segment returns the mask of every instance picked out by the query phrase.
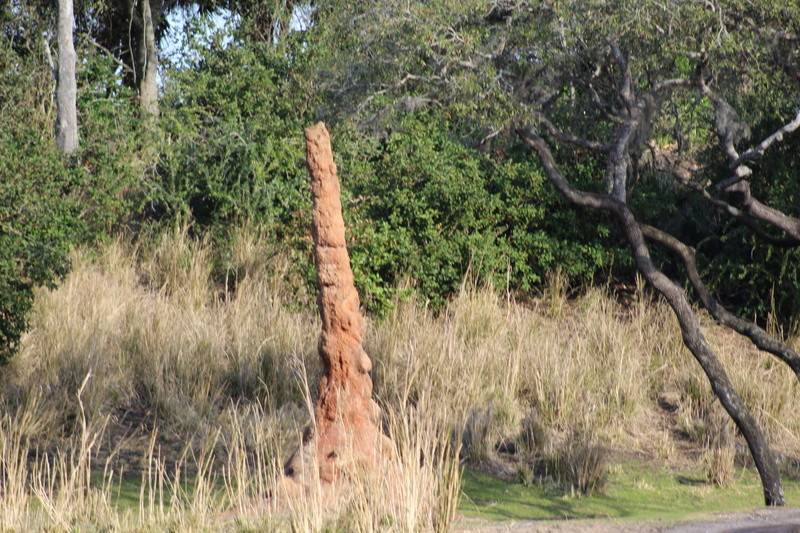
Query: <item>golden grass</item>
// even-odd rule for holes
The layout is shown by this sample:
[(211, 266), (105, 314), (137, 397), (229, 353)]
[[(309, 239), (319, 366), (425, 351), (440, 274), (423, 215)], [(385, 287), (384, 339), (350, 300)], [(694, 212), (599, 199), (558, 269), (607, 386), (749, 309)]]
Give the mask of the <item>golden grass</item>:
[[(587, 444), (642, 452), (669, 461), (683, 444), (670, 431), (676, 426), (701, 451), (713, 438), (720, 409), (697, 365), (682, 345), (680, 333), (669, 309), (640, 290), (631, 308), (623, 309), (600, 288), (568, 301), (562, 278), (556, 278), (542, 298), (524, 306), (503, 298), (491, 290), (467, 284), (442, 312), (435, 315), (419, 300), (398, 301), (386, 319), (369, 322), (366, 347), (374, 361), (375, 395), (385, 411), (385, 425), (399, 449), (398, 473), (391, 484), (362, 479), (334, 510), (316, 498), (305, 498), (286, 509), (236, 521), (219, 518), (232, 508), (248, 516), (280, 476), (281, 466), (309, 419), (310, 395), (320, 371), (316, 349), (319, 326), (315, 310), (292, 282), (288, 260), (251, 227), (234, 234), (228, 260), (231, 266), (219, 280), (219, 254), (210, 242), (191, 240), (184, 231), (164, 235), (153, 246), (134, 246), (122, 239), (94, 252), (75, 252), (73, 271), (58, 289), (38, 292), (31, 333), (24, 338), (22, 351), (0, 374), (4, 417), (0, 421), (0, 491), (4, 499), (0, 530), (79, 529), (89, 523), (106, 530), (207, 530), (255, 528), (315, 531), (325, 527), (364, 531), (445, 531), (453, 520), (458, 493), (460, 455), (478, 463), (496, 457), (499, 443), (514, 443), (531, 455), (561, 456), (573, 435), (592, 435)], [(800, 389), (791, 371), (704, 317), (710, 340), (777, 450), (796, 455), (800, 449)], [(113, 503), (121, 468), (143, 476), (138, 508), (120, 512)], [(724, 484), (731, 447), (705, 448), (710, 475)], [(658, 408), (659, 400), (675, 406), (672, 414)]]

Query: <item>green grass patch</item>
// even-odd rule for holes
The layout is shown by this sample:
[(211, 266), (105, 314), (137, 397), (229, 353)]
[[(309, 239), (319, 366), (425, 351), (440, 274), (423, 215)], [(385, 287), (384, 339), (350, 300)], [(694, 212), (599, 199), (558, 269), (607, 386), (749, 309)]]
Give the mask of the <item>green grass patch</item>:
[[(464, 472), (459, 513), (467, 517), (498, 521), (512, 520), (616, 518), (621, 519), (677, 519), (699, 512), (744, 510), (763, 506), (763, 494), (757, 473), (751, 469), (739, 470), (731, 487), (721, 488), (710, 485), (701, 471), (679, 471), (653, 467), (642, 463), (627, 463), (613, 468), (604, 495), (580, 496), (557, 491), (540, 484), (530, 486), (504, 481), (485, 474), (469, 470)], [(784, 487), (788, 503), (795, 505), (800, 502), (800, 483), (784, 479)]]
[(140, 507), (140, 502), (142, 483), (142, 477), (139, 475), (125, 475), (118, 479), (112, 484), (115, 504), (122, 510), (138, 510)]
[[(465, 470), (462, 477), (462, 495), (458, 510), (462, 516), (495, 522), (527, 520), (566, 519), (584, 519), (677, 520), (692, 514), (708, 512), (746, 510), (763, 506), (763, 495), (757, 472), (750, 469), (739, 470), (731, 487), (720, 488), (710, 484), (700, 470), (676, 470), (655, 467), (645, 463), (634, 462), (613, 466), (604, 495), (586, 496), (565, 493), (542, 484), (527, 485), (517, 482), (509, 482), (472, 470)], [(113, 485), (114, 501), (121, 510), (139, 510), (142, 478), (138, 475), (129, 475), (116, 480)], [(792, 505), (800, 504), (800, 479), (783, 479), (787, 501)], [(171, 487), (164, 487), (165, 506), (170, 507), (172, 492)], [(193, 490), (191, 480), (183, 480), (183, 490), (190, 497)], [(99, 474), (96, 481), (100, 483)]]
[[(131, 510), (138, 511), (142, 504), (141, 500), (143, 484), (143, 478), (141, 474), (126, 474), (113, 480), (110, 486), (110, 490), (112, 501), (121, 511)], [(153, 503), (157, 506), (162, 498), (164, 509), (169, 509), (177, 497), (189, 502), (194, 496), (196, 489), (196, 480), (195, 476), (187, 475), (180, 482), (180, 488), (177, 495), (173, 483), (165, 483), (160, 490), (156, 490)], [(103, 486), (102, 473), (93, 473), (93, 487), (98, 488)], [(219, 479), (213, 481), (213, 490), (222, 494), (224, 487), (223, 481)], [(151, 489), (147, 488), (144, 492), (146, 500)], [(147, 506), (149, 502), (145, 501), (143, 506)]]

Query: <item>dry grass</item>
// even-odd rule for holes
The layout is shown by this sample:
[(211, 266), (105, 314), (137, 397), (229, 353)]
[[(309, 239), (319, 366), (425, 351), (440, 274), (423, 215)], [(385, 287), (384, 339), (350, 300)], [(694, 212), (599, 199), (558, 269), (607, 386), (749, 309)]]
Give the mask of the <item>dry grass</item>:
[[(601, 484), (604, 470), (596, 450), (625, 447), (670, 460), (686, 442), (694, 444), (712, 479), (723, 485), (732, 463), (729, 444), (720, 445), (719, 408), (704, 377), (684, 347), (671, 311), (639, 290), (631, 307), (623, 310), (599, 288), (570, 301), (558, 276), (539, 301), (524, 306), (502, 298), (490, 290), (469, 285), (437, 316), (416, 300), (398, 302), (388, 318), (369, 324), (366, 346), (374, 361), (375, 393), (386, 414), (385, 426), (399, 448), (398, 474), (381, 479), (357, 479), (336, 508), (325, 506), (320, 498), (308, 497), (254, 519), (222, 520), (226, 509), (251, 514), (280, 476), (281, 466), (309, 418), (308, 383), (314, 384), (320, 371), (316, 348), (319, 327), (314, 307), (300, 305), (287, 260), (268, 246), (257, 230), (243, 229), (234, 236), (225, 280), (213, 279), (219, 254), (209, 242), (195, 242), (183, 232), (165, 235), (156, 244), (141, 248), (119, 240), (94, 253), (76, 252), (73, 272), (57, 290), (38, 293), (32, 331), (25, 337), (22, 351), (0, 375), (4, 416), (0, 422), (0, 490), (4, 499), (0, 529), (24, 530), (97, 528), (115, 530), (325, 529), (412, 531), (447, 530), (453, 518), (458, 495), (459, 455), (475, 463), (492, 464), (500, 450), (517, 450), (532, 474), (538, 458), (560, 458), (565, 473), (577, 473), (570, 483), (581, 490)], [(792, 454), (800, 452), (800, 390), (792, 373), (739, 338), (706, 320), (710, 339), (777, 450)], [(140, 508), (120, 512), (113, 503), (121, 470), (142, 476)], [(666, 425), (679, 428), (685, 441), (676, 441)]]

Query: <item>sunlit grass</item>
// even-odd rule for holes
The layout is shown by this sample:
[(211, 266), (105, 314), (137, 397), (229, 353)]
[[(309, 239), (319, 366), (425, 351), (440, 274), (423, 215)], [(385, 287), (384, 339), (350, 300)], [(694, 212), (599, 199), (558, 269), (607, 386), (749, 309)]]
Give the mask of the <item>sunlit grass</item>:
[[(757, 473), (749, 469), (739, 469), (730, 487), (720, 488), (710, 483), (702, 470), (674, 470), (638, 462), (625, 462), (615, 466), (603, 495), (580, 496), (549, 488), (545, 485), (526, 486), (520, 483), (509, 482), (478, 472), (468, 470), (464, 473), (459, 511), (463, 516), (496, 521), (544, 519), (590, 519), (605, 518), (639, 520), (678, 519), (694, 513), (717, 511), (731, 511), (753, 509), (763, 505), (763, 494)], [(784, 485), (787, 501), (800, 501), (800, 482), (789, 480)]]
[[(369, 320), (365, 346), (374, 363), (374, 395), (384, 411), (384, 427), (405, 451), (393, 484), (361, 480), (342, 507), (324, 510), (311, 497), (282, 514), (263, 502), (281, 476), (282, 465), (308, 423), (320, 366), (316, 350), (320, 325), (310, 297), (297, 292), (288, 261), (251, 227), (235, 234), (224, 283), (214, 271), (220, 254), (211, 242), (192, 240), (186, 232), (167, 233), (149, 244), (131, 244), (122, 239), (101, 249), (74, 253), (74, 270), (58, 289), (39, 291), (30, 331), (18, 356), (0, 372), (0, 488), (4, 496), (0, 530), (71, 529), (89, 523), (106, 530), (194, 530), (198, 527), (274, 529), (276, 522), (303, 532), (321, 528), (399, 531), (445, 529), (451, 524), (460, 481), (456, 461), (490, 466), (507, 474), (517, 468), (532, 488), (492, 480), (467, 471), (460, 511), (494, 517), (627, 516), (668, 513), (702, 501), (708, 508), (735, 500), (754, 507), (762, 502), (757, 480), (732, 463), (733, 453), (714, 455), (720, 435), (736, 439), (698, 366), (683, 347), (679, 330), (668, 308), (640, 287), (624, 309), (600, 287), (568, 300), (562, 278), (556, 278), (542, 296), (520, 304), (485, 287), (467, 284), (439, 314), (415, 298), (399, 301), (383, 320)], [(792, 455), (800, 454), (800, 388), (792, 372), (704, 317), (709, 337), (776, 450)], [(578, 461), (581, 454), (566, 453), (577, 441), (590, 448), (633, 451), (659, 465), (693, 464), (702, 485), (678, 483), (667, 469), (626, 478), (628, 468), (610, 463), (605, 496), (574, 497), (563, 479), (540, 479), (530, 465)], [(732, 471), (735, 478), (729, 489), (712, 488), (704, 480), (727, 479)], [(515, 463), (505, 464), (497, 449), (516, 450)], [(795, 484), (787, 487), (789, 504), (800, 500)], [(603, 477), (606, 462), (597, 460), (596, 476)], [(232, 509), (248, 518), (227, 519)]]
[[(494, 522), (503, 521), (579, 519), (676, 520), (696, 513), (746, 510), (761, 507), (762, 491), (757, 473), (751, 469), (739, 468), (730, 487), (722, 488), (714, 486), (700, 469), (681, 470), (655, 466), (641, 462), (623, 462), (614, 466), (606, 489), (602, 495), (585, 496), (573, 494), (546, 484), (526, 485), (520, 482), (510, 482), (468, 468), (463, 472), (458, 510), (459, 515)], [(141, 484), (141, 478), (127, 475), (114, 487), (112, 501), (121, 512), (138, 509)], [(787, 500), (800, 502), (800, 481), (789, 479), (784, 484)]]

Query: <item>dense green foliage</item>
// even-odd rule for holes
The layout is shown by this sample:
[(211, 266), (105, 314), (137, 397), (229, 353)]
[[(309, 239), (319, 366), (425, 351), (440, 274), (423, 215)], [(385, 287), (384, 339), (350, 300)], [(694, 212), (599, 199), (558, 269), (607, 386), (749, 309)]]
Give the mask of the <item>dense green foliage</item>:
[(164, 137), (157, 164), (150, 179), (152, 189), (148, 199), (153, 210), (180, 224), (193, 223), (210, 227), (245, 221), (257, 222), (282, 235), (302, 221), (295, 220), (299, 209), (310, 202), (304, 186), (307, 180), (301, 132), (308, 119), (308, 103), (304, 101), (303, 87), (295, 83), (290, 62), (265, 45), (256, 44), (196, 51), (201, 55), (193, 68), (174, 73), (164, 95), (165, 112), (160, 123)]
[[(427, 109), (408, 112), (380, 128), (367, 131), (351, 121), (337, 121), (338, 109), (329, 117), (345, 200), (345, 214), (351, 235), (350, 247), (358, 286), (368, 307), (377, 313), (385, 310), (398, 287), (407, 279), (437, 307), (456, 291), (466, 274), (513, 290), (534, 291), (550, 271), (559, 268), (579, 282), (588, 282), (613, 264), (615, 251), (601, 241), (611, 231), (603, 219), (582, 222), (541, 179), (532, 160), (515, 145), (489, 153), (476, 147), (466, 146), (458, 136), (457, 123), (448, 118), (453, 113)], [(295, 252), (299, 268), (309, 280), (313, 279), (309, 257), (307, 176), (301, 132), (327, 105), (312, 88), (320, 49), (306, 54), (307, 41), (297, 34), (280, 48), (238, 39), (226, 47), (197, 43), (192, 65), (171, 72), (164, 93), (161, 126), (165, 137), (158, 160), (149, 179), (148, 209), (163, 222), (194, 225), (197, 230), (225, 234), (230, 223), (258, 224)]]
[(2, 124), (0, 128), (0, 363), (5, 362), (16, 350), (21, 334), (25, 331), (36, 285), (53, 285), (68, 269), (68, 254), (72, 247), (101, 239), (127, 218), (131, 204), (137, 196), (135, 159), (131, 151), (137, 142), (133, 127), (135, 121), (122, 98), (109, 98), (105, 95), (114, 82), (102, 73), (108, 71), (108, 63), (98, 56), (87, 57), (80, 85), (83, 147), (74, 157), (64, 158), (53, 142), (54, 102), (44, 95), (52, 94), (53, 81), (29, 48), (11, 46), (20, 42), (17, 36), (16, 43), (10, 38), (0, 38), (0, 95)]
[[(275, 9), (248, 2), (201, 3), (201, 12), (223, 5), (236, 12), (224, 30), (213, 30), (215, 17), (201, 17), (186, 25), (181, 59), (162, 71), (159, 121), (139, 121), (129, 70), (117, 67), (131, 60), (121, 48), (120, 3), (89, 2), (78, 6), (80, 154), (66, 161), (52, 148), (53, 82), (41, 36), (52, 24), (52, 13), (43, 6), (2, 7), (0, 152), (2, 228), (4, 347), (13, 344), (22, 332), (34, 285), (54, 282), (64, 271), (69, 247), (97, 239), (122, 224), (136, 231), (153, 224), (190, 228), (194, 235), (226, 236), (232, 224), (253, 224), (294, 254), (297, 269), (310, 281), (307, 185), (301, 129), (320, 119), (328, 122), (340, 171), (354, 270), (365, 303), (374, 311), (385, 311), (398, 287), (412, 285), (436, 307), (454, 293), (466, 275), (524, 295), (536, 291), (547, 274), (558, 269), (577, 285), (633, 274), (629, 258), (608, 219), (571, 209), (543, 179), (537, 162), (516, 138), (513, 128), (543, 109), (556, 125), (602, 143), (615, 126), (597, 109), (595, 99), (613, 100), (615, 71), (606, 42), (613, 37), (629, 59), (637, 88), (671, 77), (692, 75), (702, 53), (708, 58), (710, 83), (742, 113), (756, 140), (794, 116), (797, 86), (789, 67), (797, 64), (798, 11), (772, 3), (733, 2), (722, 11), (697, 2), (485, 2), (480, 0), (420, 2), (374, 0), (365, 2), (280, 3)], [(711, 286), (728, 302), (763, 317), (771, 310), (788, 322), (800, 307), (797, 253), (764, 244), (647, 161), (648, 146), (677, 146), (703, 167), (698, 180), (722, 180), (727, 163), (710, 126), (714, 112), (707, 99), (676, 91), (658, 103), (661, 117), (641, 141), (642, 178), (632, 204), (641, 217), (695, 245)], [(790, 213), (796, 208), (798, 143), (796, 134), (761, 162), (752, 181), (760, 199)], [(559, 156), (575, 185), (602, 191), (605, 166), (590, 152), (559, 147)], [(301, 29), (288, 31), (293, 15), (311, 21)], [(157, 34), (170, 35), (163, 19)], [(175, 3), (160, 3), (167, 13)]]
[(423, 111), (407, 114), (385, 139), (358, 143), (355, 147), (357, 153), (342, 152), (344, 185), (350, 196), (348, 212), (352, 228), (351, 249), (366, 293), (377, 307), (383, 304), (380, 297), (404, 278), (412, 281), (420, 293), (438, 307), (447, 296), (456, 293), (467, 272), (476, 280), (492, 281), (497, 287), (525, 293), (537, 290), (548, 273), (559, 269), (576, 281), (586, 283), (613, 263), (616, 250), (603, 242), (611, 230), (603, 218), (581, 218), (563, 202), (541, 177), (536, 166), (523, 150), (513, 146), (509, 150), (488, 154), (464, 146), (440, 112)]
[[(486, 155), (493, 166), (505, 165), (505, 154), (515, 153), (514, 126), (528, 120), (532, 111), (545, 112), (557, 126), (577, 136), (608, 143), (616, 125), (596, 102), (617, 105), (617, 67), (608, 46), (614, 40), (626, 56), (636, 88), (642, 90), (668, 78), (692, 78), (703, 56), (707, 64), (708, 83), (740, 113), (755, 143), (792, 118), (797, 108), (799, 15), (797, 9), (772, 2), (735, 2), (722, 6), (690, 2), (602, 2), (592, 1), (495, 3), (442, 1), (434, 2), (361, 2), (354, 6), (336, 2), (323, 3), (316, 14), (318, 25), (310, 38), (317, 47), (310, 61), (326, 74), (319, 81), (322, 113), (354, 123), (359, 130), (378, 136), (393, 136), (408, 114), (428, 109), (445, 117), (437, 122), (464, 146)], [(771, 246), (703, 200), (652, 160), (651, 147), (666, 147), (697, 163), (701, 170), (692, 179), (697, 183), (716, 183), (728, 176), (726, 156), (714, 133), (714, 106), (695, 92), (675, 90), (653, 103), (654, 121), (650, 129), (634, 141), (633, 152), (641, 158), (640, 180), (631, 202), (643, 220), (671, 232), (698, 249), (701, 268), (722, 300), (745, 314), (763, 319), (771, 312), (781, 321), (792, 322), (800, 305), (795, 252)], [(627, 266), (627, 255), (614, 253), (615, 239), (596, 240), (585, 228), (596, 228), (584, 212), (565, 225), (564, 204), (551, 204), (538, 192), (536, 168), (524, 153), (514, 161), (526, 165), (534, 186), (524, 187), (520, 196), (502, 198), (503, 209), (515, 210), (513, 202), (541, 212), (537, 225), (519, 224), (519, 218), (499, 231), (514, 232), (512, 257), (524, 256), (525, 260), (511, 260), (512, 285), (527, 291), (538, 267), (552, 268), (552, 243), (541, 246), (543, 234), (562, 245), (556, 259), (577, 280), (588, 280), (613, 254), (616, 266)], [(765, 203), (794, 215), (797, 134), (759, 163), (752, 182), (754, 194)], [(602, 191), (605, 169), (588, 153), (562, 145), (559, 159), (573, 184), (589, 190)], [(671, 273), (681, 274), (673, 258), (655, 248), (654, 252)], [(576, 228), (599, 247), (581, 245), (569, 231)], [(501, 185), (515, 183), (493, 170)], [(611, 229), (602, 225), (598, 235), (607, 235)], [(624, 268), (613, 273), (624, 276), (631, 271)], [(486, 215), (497, 216), (489, 203)]]
[[(772, 245), (725, 217), (716, 216), (710, 220), (712, 232), (695, 240), (699, 251), (706, 258), (708, 274), (716, 292), (726, 300), (746, 313), (765, 319), (769, 316), (783, 326), (790, 326), (797, 318), (800, 302), (800, 248)], [(793, 216), (800, 214), (800, 183), (797, 178), (800, 167), (800, 137), (796, 133), (770, 152), (769, 157), (759, 162), (752, 180), (752, 186), (761, 201)], [(766, 98), (762, 106), (756, 106), (752, 100), (743, 104), (742, 109), (753, 114), (753, 138), (761, 139), (791, 119), (796, 110), (789, 107), (775, 110)], [(780, 232), (769, 230), (770, 234), (781, 238)], [(790, 104), (788, 97), (783, 103)]]

